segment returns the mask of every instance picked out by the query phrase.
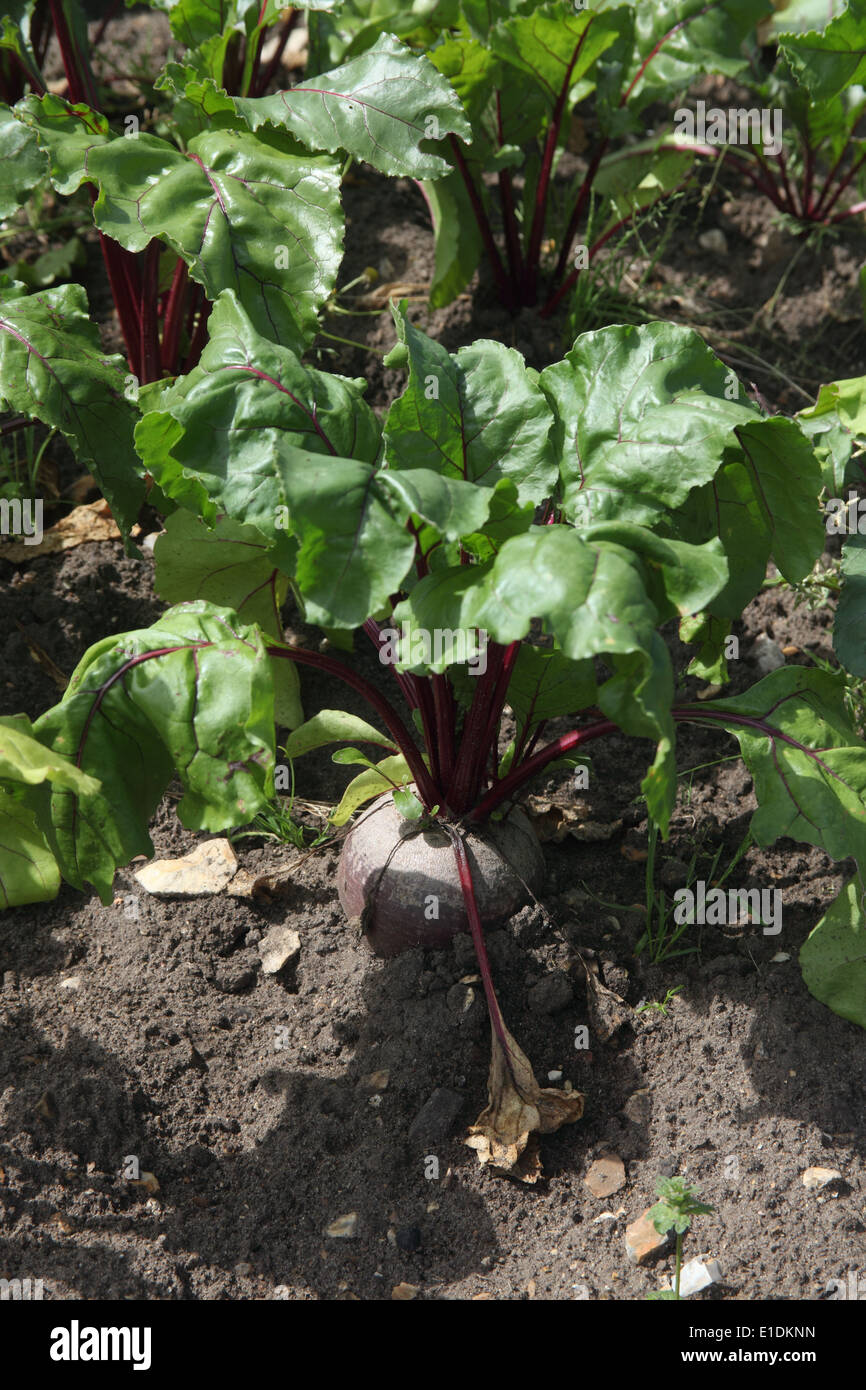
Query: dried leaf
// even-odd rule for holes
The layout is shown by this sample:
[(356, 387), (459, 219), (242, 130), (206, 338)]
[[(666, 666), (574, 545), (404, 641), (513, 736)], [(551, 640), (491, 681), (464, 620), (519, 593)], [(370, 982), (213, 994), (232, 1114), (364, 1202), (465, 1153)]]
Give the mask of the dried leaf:
[(0, 557), (15, 563), (31, 560), (40, 556), (73, 548), (85, 542), (101, 542), (120, 538), (120, 533), (105, 499), (101, 497), (97, 502), (75, 508), (52, 527), (45, 531), (40, 542), (34, 546), (16, 542), (1, 547)]
[(406, 298), (411, 302), (429, 298), (430, 284), (400, 281), (392, 281), (376, 286), (376, 288), (356, 297), (354, 301), (359, 308), (366, 310), (385, 310), (390, 300)]
[(559, 843), (569, 836), (583, 842), (597, 842), (609, 840), (622, 829), (622, 819), (607, 823), (590, 820), (590, 807), (585, 801), (572, 799), (566, 805), (538, 796), (530, 796), (523, 807), (542, 843), (548, 842)]
[(488, 1104), (469, 1131), (466, 1144), (476, 1150), (481, 1165), (489, 1165), (492, 1171), (529, 1183), (535, 1183), (541, 1175), (537, 1135), (554, 1132), (563, 1124), (573, 1122), (582, 1117), (585, 1097), (579, 1092), (568, 1093), (555, 1088), (540, 1088), (528, 1060), (506, 1028), (505, 1033), (508, 1050), (508, 1061), (497, 1037), (493, 1033), (491, 1063), (488, 1084)]
[(226, 888), (227, 895), (235, 897), (246, 898), (267, 903), (286, 894), (291, 887), (293, 875), (286, 871), (254, 872), (244, 869), (239, 869)]

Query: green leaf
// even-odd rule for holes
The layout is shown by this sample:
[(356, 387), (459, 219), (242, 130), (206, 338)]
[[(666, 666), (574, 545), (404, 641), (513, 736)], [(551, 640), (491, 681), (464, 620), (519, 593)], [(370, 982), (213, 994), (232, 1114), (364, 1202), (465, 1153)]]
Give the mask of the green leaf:
[[(93, 213), (97, 227), (132, 252), (143, 250), (154, 237), (163, 241), (185, 260), (192, 275), (212, 301), (225, 288), (233, 288), (256, 328), (267, 337), (302, 351), (318, 327), (317, 312), (333, 290), (341, 257), (343, 224), (339, 196), (339, 166), (329, 158), (288, 153), (243, 130), (207, 130), (191, 139), (185, 153), (152, 134), (110, 139), (92, 113), (47, 99), (25, 103), (41, 139), (48, 145), (53, 165), (65, 175), (54, 183), (65, 193), (86, 178), (100, 187)], [(86, 126), (98, 125), (92, 137)]]
[(419, 820), (424, 814), (424, 808), (422, 803), (409, 788), (401, 788), (394, 791), (393, 798), (394, 804), (398, 812), (403, 819), (412, 822)]
[(813, 995), (839, 1016), (866, 1029), (866, 917), (864, 913), (864, 898), (866, 894), (862, 878), (858, 872), (843, 888), (802, 946), (799, 956), (804, 982)]
[[(397, 670), (421, 674), (432, 672), (440, 674), (459, 662), (476, 660), (481, 650), (482, 641), (471, 616), (478, 601), (478, 587), (489, 573), (490, 565), (458, 566), (435, 571), (414, 585), (407, 599), (394, 607), (393, 616), (400, 629), (385, 629), (384, 635), (396, 634), (395, 666)], [(439, 648), (429, 639), (439, 634)]]
[(662, 621), (673, 614), (685, 617), (703, 610), (724, 587), (728, 579), (728, 564), (720, 541), (716, 538), (699, 545), (677, 540), (669, 540), (631, 522), (602, 522), (581, 530), (582, 537), (588, 541), (603, 541), (617, 545), (627, 557), (629, 553), (641, 558), (648, 591)]
[[(496, 25), (491, 36), (491, 46), (496, 55), (542, 91), (548, 106), (552, 111), (565, 82), (570, 92), (580, 83), (602, 53), (614, 43), (619, 31), (619, 15), (591, 12), (557, 0), (534, 9), (528, 14), (516, 15)], [(584, 83), (580, 95), (586, 95), (591, 88), (591, 83)], [(512, 72), (508, 83), (519, 81)]]
[(797, 420), (811, 440), (822, 463), (824, 483), (831, 495), (839, 496), (848, 479), (848, 467), (854, 441), (866, 441), (866, 377), (845, 379), (821, 386), (815, 405), (798, 413)]
[(508, 689), (508, 700), (521, 731), (533, 729), (541, 722), (573, 714), (593, 704), (596, 699), (596, 682), (592, 660), (573, 661), (556, 650), (544, 649), (524, 643), (520, 647)]
[(866, 863), (866, 746), (851, 728), (844, 709), (845, 674), (785, 667), (770, 674), (741, 696), (692, 707), (695, 722), (724, 727), (737, 738), (743, 758), (753, 778), (758, 807), (751, 820), (751, 832), (758, 844), (768, 845), (783, 835), (819, 847), (837, 861), (852, 856)]
[(691, 489), (710, 481), (719, 467), (733, 428), (758, 418), (754, 409), (736, 403), (737, 380), (694, 331), (670, 324), (655, 322), (639, 327), (617, 326), (581, 335), (564, 360), (543, 370), (539, 381), (555, 412), (554, 446), (560, 458), (566, 516), (579, 524), (612, 519), (652, 524), (665, 509), (682, 503)]
[[(808, 32), (782, 33), (778, 40), (795, 77), (806, 86), (816, 102), (828, 100), (854, 84), (862, 84), (866, 78), (866, 4), (861, 0), (848, 0), (845, 10), (827, 23)], [(780, 23), (784, 28), (784, 15)]]
[(468, 285), (478, 265), (482, 248), (482, 240), (463, 178), (458, 172), (454, 172), (434, 182), (424, 182), (421, 186), (429, 207), (434, 230), (435, 260), (429, 298), (431, 308), (440, 308), (452, 302)]
[(35, 0), (3, 0), (0, 9), (0, 49), (14, 53), (22, 65), (29, 79), (41, 85), (43, 80), (31, 45), (30, 36), (31, 23), (35, 7)]
[(380, 476), (391, 490), (405, 501), (406, 506), (447, 540), (456, 540), (479, 530), (485, 526), (493, 499), (492, 490), (479, 488), (472, 483), (423, 468), (408, 468), (384, 473)]
[(410, 508), (391, 484), (391, 475), (365, 463), (349, 459), (327, 458), (300, 450), (283, 450), (282, 483), (288, 502), (294, 532), (301, 543), (293, 576), (305, 604), (307, 620), (326, 626), (354, 628), (385, 606), (390, 596), (398, 590), (414, 559), (415, 540), (405, 528)]
[[(166, 518), (165, 530), (155, 543), (155, 589), (169, 604), (202, 599), (218, 607), (231, 608), (245, 624), (257, 623), (263, 632), (282, 643), (284, 635), (280, 612), (288, 590), (288, 581), (276, 566), (273, 550), (255, 527), (242, 525), (225, 516), (218, 519), (213, 529), (185, 510), (177, 510)], [(303, 722), (298, 671), (292, 661), (272, 658), (276, 721), (291, 729)]]
[[(506, 644), (526, 636), (533, 618), (543, 619), (566, 655), (574, 660), (640, 651), (649, 652), (657, 616), (636, 569), (613, 548), (586, 543), (576, 532), (564, 526), (545, 526), (506, 541), (495, 560), (473, 586), (467, 614), (470, 624), (486, 629), (495, 640)], [(419, 583), (411, 598), (422, 588)]]
[(93, 150), (107, 146), (114, 138), (106, 118), (83, 104), (73, 104), (55, 95), (47, 94), (41, 98), (29, 96), (16, 105), (15, 112), (36, 135), (41, 149), (47, 152), (50, 177), (55, 189), (66, 197), (89, 179), (88, 164)]
[(592, 241), (597, 242), (603, 236), (639, 210), (651, 207), (662, 197), (676, 189), (685, 181), (693, 168), (697, 155), (690, 150), (668, 148), (669, 132), (664, 133), (617, 150), (603, 159), (593, 183), (593, 192), (608, 199), (607, 215), (592, 226)]
[(47, 747), (35, 737), (28, 715), (0, 716), (0, 781), (10, 781), (34, 786), (49, 781), (57, 786), (91, 794), (98, 790), (99, 784), (96, 779), (85, 774), (66, 757)]
[(679, 631), (680, 639), (685, 643), (700, 643), (700, 649), (690, 662), (687, 673), (711, 684), (724, 685), (728, 680), (725, 646), (731, 627), (730, 621), (726, 621), (704, 612), (692, 618), (685, 618), (681, 621)]
[(331, 824), (338, 827), (344, 825), (355, 811), (362, 805), (385, 792), (392, 791), (395, 784), (405, 783), (411, 780), (411, 773), (405, 759), (399, 755), (384, 759), (374, 768), (367, 769), (350, 782), (330, 819)]
[(712, 602), (712, 613), (723, 618), (737, 619), (748, 602), (760, 591), (771, 556), (789, 582), (798, 582), (810, 572), (824, 545), (824, 520), (817, 500), (821, 485), (820, 466), (810, 442), (795, 422), (772, 416), (735, 428), (737, 451), (728, 450), (727, 461), (710, 485), (695, 491), (678, 513), (677, 522), (691, 534), (715, 534), (720, 538), (728, 558), (730, 577), (724, 589)]
[(866, 537), (857, 534), (849, 536), (843, 548), (841, 564), (843, 583), (837, 606), (833, 632), (833, 645), (837, 658), (845, 669), (855, 676), (866, 676)]
[(80, 285), (67, 285), (30, 296), (0, 297), (0, 395), (7, 407), (59, 430), (69, 442), (78, 459), (94, 475), (120, 527), (126, 531), (135, 523), (145, 495), (141, 466), (133, 445), (133, 430), (138, 411), (134, 401), (136, 384), (120, 354), (105, 354), (96, 325), (89, 319), (85, 291)]
[(428, 152), (425, 146), (452, 133), (468, 143), (472, 134), (456, 93), (427, 58), (414, 54), (392, 35), (383, 34), (367, 52), (336, 69), (271, 96), (235, 99), (235, 108), (253, 131), (267, 122), (288, 131), (310, 147), (332, 153), (343, 150), (387, 174), (423, 179), (437, 178), (448, 173), (451, 165), (439, 154)]
[(480, 120), (500, 78), (500, 65), (491, 49), (475, 40), (449, 34), (428, 53), (430, 60), (449, 82), (456, 92), (471, 124)]
[(25, 201), (34, 188), (47, 173), (47, 161), (39, 146), (35, 133), (18, 120), (4, 103), (0, 103), (0, 147), (3, 151), (3, 158), (0, 162), (0, 220), (12, 215)]
[(392, 469), (426, 468), (492, 488), (504, 477), (514, 481), (520, 503), (544, 501), (555, 484), (556, 466), (549, 438), (552, 420), (547, 402), (527, 371), (521, 354), (497, 342), (481, 340), (452, 354), (414, 327), (401, 306), (394, 314), (398, 335), (409, 351), (410, 372), (406, 390), (391, 406), (385, 424), (386, 457)]
[(361, 718), (341, 710), (321, 710), (310, 719), (291, 732), (286, 741), (284, 748), (285, 755), (292, 759), (331, 743), (352, 740), (367, 741), (395, 751), (396, 747), (391, 740)]
[(773, 416), (738, 427), (735, 433), (743, 451), (764, 527), (770, 536), (770, 551), (783, 577), (796, 584), (810, 573), (824, 546), (825, 528), (817, 498), (821, 488), (821, 472), (812, 448), (795, 421)]
[(65, 242), (40, 254), (32, 263), (21, 260), (16, 261), (11, 268), (15, 278), (34, 291), (48, 287), (58, 279), (68, 279), (73, 277), (74, 268), (86, 264), (86, 254), (83, 242), (76, 236), (72, 236)]
[(171, 386), (147, 394), (143, 403), (146, 412), (136, 431), (136, 445), (145, 465), (165, 494), (201, 515), (212, 525), (221, 511), (258, 528), (277, 549), (280, 563), (291, 573), (297, 546), (288, 540), (288, 526), (279, 509), (287, 507), (288, 497), (282, 480), (296, 449), (332, 456), (352, 456), (372, 464), (380, 449), (380, 429), (375, 416), (363, 399), (364, 383), (308, 368), (290, 350), (271, 343), (254, 329), (233, 291), (226, 291), (215, 304), (209, 320), (210, 338), (198, 366)]
[(375, 766), (369, 758), (359, 750), (354, 748), (343, 748), (335, 751), (332, 755), (332, 760), (334, 763), (347, 765), (360, 765), (369, 768), (374, 768)]
[(0, 787), (0, 909), (51, 900), (56, 897), (60, 884), (60, 873), (55, 859), (37, 822), (36, 816), (26, 803)]
[(735, 76), (745, 67), (744, 42), (752, 33), (759, 19), (773, 12), (767, 0), (701, 0), (657, 0), (650, 6), (627, 0), (635, 12), (635, 44), (623, 91), (632, 110), (641, 110), (651, 102), (668, 98), (686, 90), (702, 72)]
[(673, 673), (668, 649), (660, 634), (653, 632), (648, 651), (618, 653), (608, 658), (615, 674), (599, 687), (598, 703), (601, 710), (626, 733), (656, 741), (656, 756), (641, 784), (650, 816), (666, 839), (676, 794), (675, 728), (671, 712), (674, 690)]
[(177, 809), (182, 823), (189, 828), (215, 832), (250, 821), (267, 801), (274, 782), (274, 701), (270, 666), (258, 628), (242, 625), (231, 611), (196, 602), (171, 608), (150, 628), (109, 637), (89, 649), (76, 669), (61, 702), (38, 719), (34, 732), (55, 751), (72, 757), (81, 770), (100, 773), (101, 789), (92, 795), (66, 787), (55, 789), (51, 804), (56, 856), (64, 877), (78, 888), (91, 881), (104, 903), (110, 902), (115, 868), (137, 855), (154, 853), (147, 826), (173, 774), (179, 777), (185, 790)]
[(99, 780), (84, 773), (65, 757), (36, 740), (29, 717), (22, 715), (0, 717), (0, 785), (0, 817), (0, 909), (54, 899), (60, 886), (60, 872), (39, 820), (39, 813), (45, 800), (34, 791), (45, 783), (91, 795), (99, 791)]

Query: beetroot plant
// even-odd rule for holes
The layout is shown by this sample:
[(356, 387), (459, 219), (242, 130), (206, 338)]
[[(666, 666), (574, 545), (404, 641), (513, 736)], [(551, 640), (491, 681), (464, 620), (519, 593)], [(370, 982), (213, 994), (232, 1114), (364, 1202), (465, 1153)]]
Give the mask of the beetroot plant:
[(356, 60), (285, 90), (264, 94), (277, 68), (262, 63), (262, 43), (269, 26), (291, 24), (272, 1), (228, 0), (226, 4), (166, 3), (183, 61), (169, 61), (153, 84), (159, 117), (137, 99), (124, 111), (93, 77), (84, 12), (73, 0), (60, 0), (38, 14), (53, 23), (67, 77), (67, 96), (47, 92), (33, 43), (32, 4), (20, 5), (21, 22), (0, 24), (0, 48), (28, 90), (11, 108), (0, 103), (0, 140), (9, 156), (0, 173), (0, 218), (13, 217), (34, 188), (50, 183), (66, 212), (84, 187), (99, 240), (125, 354), (105, 354), (82, 285), (71, 284), (29, 295), (23, 285), (0, 281), (0, 403), (15, 414), (6, 427), (23, 428), (34, 418), (64, 434), (82, 464), (94, 474), (123, 530), (129, 530), (145, 497), (145, 482), (131, 443), (140, 387), (195, 367), (207, 339), (211, 302), (231, 287), (259, 332), (301, 354), (317, 335), (320, 312), (334, 291), (342, 254), (345, 221), (339, 192), (346, 158), (363, 160), (387, 174), (434, 180), (450, 171), (439, 149), (452, 133), (470, 137), (460, 100), (430, 62), (386, 33)]
[[(783, 667), (733, 699), (685, 700), (661, 629), (673, 621), (696, 650), (690, 673), (724, 684), (731, 626), (761, 587), (770, 559), (792, 583), (808, 575), (823, 545), (820, 464), (799, 422), (764, 415), (695, 333), (677, 326), (613, 327), (580, 336), (566, 357), (538, 374), (499, 342), (479, 341), (452, 355), (394, 310), (399, 340), (389, 363), (406, 371), (406, 386), (381, 423), (363, 400), (362, 383), (318, 371), (258, 332), (234, 291), (225, 291), (214, 307), (202, 362), (184, 377), (143, 390), (135, 448), (172, 510), (155, 550), (157, 589), (175, 605), (150, 629), (108, 637), (85, 655), (60, 703), (30, 726), (23, 718), (0, 725), (5, 815), (2, 879), (7, 901), (30, 902), (55, 892), (58, 873), (80, 889), (89, 881), (110, 902), (115, 867), (152, 850), (147, 824), (172, 774), (184, 785), (177, 813), (188, 828), (213, 831), (249, 822), (274, 794), (275, 722), (295, 723), (285, 746), (291, 759), (334, 742), (338, 762), (359, 765), (333, 818), (338, 825), (366, 806), (344, 839), (338, 886), (347, 913), (381, 955), (415, 945), (436, 947), (468, 929), (476, 949), (494, 1034), (489, 1103), (470, 1136), (484, 1162), (527, 1177), (537, 1172), (531, 1135), (580, 1116), (582, 1097), (540, 1086), (502, 1018), (487, 958), (484, 932), (543, 886), (544, 858), (518, 803), (531, 781), (606, 737), (631, 735), (648, 765), (642, 785), (650, 814), (665, 835), (676, 793), (676, 729), (686, 721), (733, 735), (755, 782), (752, 837), (763, 846), (783, 835), (819, 846), (835, 859), (866, 856), (866, 747), (845, 718), (843, 674)], [(866, 1024), (857, 894), (846, 889), (842, 910), (832, 909), (807, 942), (810, 988), (838, 1012)], [(332, 706), (303, 723), (285, 671), (313, 666), (365, 698), (370, 722)], [(305, 618), (329, 636), (329, 650), (276, 640), (281, 602), (289, 589)], [(364, 639), (381, 659), (383, 680), (368, 680), (352, 661), (353, 643)]]
[(688, 130), (703, 157), (723, 158), (746, 176), (755, 188), (800, 228), (837, 226), (866, 211), (866, 131), (863, 120), (866, 107), (864, 48), (866, 41), (866, 7), (861, 0), (813, 0), (809, 3), (779, 7), (761, 34), (762, 47), (754, 35), (749, 46), (749, 70), (743, 76), (750, 89), (749, 107), (735, 112), (736, 134), (732, 131), (729, 113), (703, 102), (701, 130)]
[(759, 0), (657, 0), (651, 5), (605, 0), (552, 0), (540, 5), (531, 0), (468, 0), (406, 7), (355, 0), (309, 16), (319, 56), (361, 53), (375, 32), (375, 18), (397, 8), (405, 41), (418, 43), (459, 94), (472, 127), (471, 143), (454, 132), (446, 141), (451, 173), (432, 184), (422, 181), (436, 235), (436, 265), (430, 294), (433, 307), (448, 303), (467, 285), (480, 261), (487, 265), (500, 301), (512, 310), (535, 305), (547, 316), (563, 300), (594, 256), (614, 235), (630, 227), (638, 213), (689, 182), (697, 150), (673, 138), (668, 117), (655, 130), (658, 107), (670, 109), (698, 76), (708, 72), (734, 76), (745, 69), (744, 41), (771, 7)]

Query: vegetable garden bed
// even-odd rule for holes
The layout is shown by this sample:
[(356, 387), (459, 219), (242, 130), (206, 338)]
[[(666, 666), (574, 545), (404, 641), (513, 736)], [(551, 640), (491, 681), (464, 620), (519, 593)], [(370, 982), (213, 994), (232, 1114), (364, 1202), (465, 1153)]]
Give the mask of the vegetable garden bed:
[[(672, 1268), (669, 1252), (642, 1266), (627, 1258), (625, 1228), (652, 1203), (657, 1175), (686, 1175), (713, 1207), (690, 1236), (723, 1266), (709, 1299), (817, 1299), (859, 1263), (863, 1229), (865, 1036), (856, 995), (800, 947), (837, 898), (855, 934), (862, 707), (857, 656), (857, 541), (848, 549), (848, 608), (817, 601), (840, 552), (820, 517), (829, 479), (849, 488), (844, 449), (794, 417), (828, 384), (866, 371), (866, 340), (858, 282), (865, 237), (858, 225), (809, 243), (727, 164), (639, 221), (639, 240), (612, 238), (593, 261), (594, 278), (544, 316), (534, 293), (513, 313), (485, 263), (451, 304), (426, 305), (444, 270), (423, 194), (411, 179), (358, 162), (341, 184), (347, 236), (335, 296), (283, 301), (273, 334), (245, 295), (136, 245), (164, 294), (161, 325), (111, 295), (93, 231), (82, 225), (87, 294), (109, 349), (131, 367), (139, 477), (100, 457), (96, 433), (67, 428), (80, 461), (54, 436), (55, 520), (83, 464), (91, 468), (122, 529), (168, 530), (153, 559), (110, 539), (0, 563), (4, 716), (27, 711), (28, 733), (105, 783), (108, 816), (82, 782), (39, 804), (38, 824), (66, 879), (52, 901), (23, 901), (0, 914), (2, 1105), (0, 1274), (42, 1277), (52, 1298), (388, 1298), (404, 1284), (419, 1298), (643, 1299)], [(383, 740), (407, 828), (445, 822), (457, 843), (472, 816), (527, 793), (548, 876), (531, 901), (486, 933), (480, 966), (468, 930), (442, 948), (376, 960), (363, 938), (368, 909), (347, 924), (336, 887), (347, 774), (310, 727), (370, 754), (360, 720)], [(601, 373), (607, 343), (613, 355), (681, 353), (680, 383), (725, 417), (725, 373), (740, 378), (726, 428), (772, 494), (756, 580), (713, 609), (735, 570), (749, 570), (733, 521), (716, 529), (686, 495), (736, 467), (731, 452), (661, 490), (626, 479), (622, 515), (594, 512), (562, 458), (595, 447), (578, 420), (605, 399), (625, 401), (638, 381)], [(645, 602), (650, 626), (603, 668), (569, 611), (545, 607), (532, 575), (567, 568), (578, 543), (621, 570), (609, 592), (642, 576), (627, 605), (595, 616), (613, 632)], [(233, 691), (209, 732), (166, 734), (155, 666), (187, 640), (234, 661)], [(238, 487), (219, 474), (250, 411), (261, 447), (279, 452), (267, 382), (312, 390), (321, 448), (297, 425), (298, 473)], [(435, 616), (434, 628), (490, 629), (484, 706), (471, 677), (402, 652), (399, 686), (376, 650), (392, 623)], [(239, 833), (235, 890), (184, 899), (152, 896), (137, 881), (148, 826), (157, 859), (176, 859), (214, 835)], [(272, 604), (246, 609), (187, 560), (207, 529), (262, 551)], [(699, 882), (781, 894), (782, 930), (771, 935), (753, 914), (674, 929), (674, 893)], [(107, 732), (95, 755), (81, 752), (102, 717), (114, 729), (113, 691), (125, 691), (174, 756), (145, 774)], [(506, 1130), (479, 1114), (499, 1056), (501, 1077), (526, 1101), (528, 1057), (557, 1122)], [(436, 471), (436, 450), (454, 453), (429, 381), (452, 382), (496, 437), (486, 457), (463, 429), (463, 472)], [(845, 755), (853, 802), (808, 802), (799, 821), (767, 786), (805, 778), (826, 750)], [(272, 793), (274, 694), (294, 797), (279, 801), (297, 843), (262, 834)], [(347, 546), (338, 509), (370, 468), (379, 537)], [(471, 581), (499, 564), (476, 606), (443, 606), (436, 578), (462, 565)], [(552, 636), (573, 703), (552, 700), (542, 731), (525, 712), (540, 696)], [(366, 50), (348, 17), (344, 36), (313, 26), (315, 72)], [(97, 642), (103, 692), (81, 715), (64, 681)], [(63, 94), (28, 107), (28, 122), (59, 160)], [(600, 1198), (584, 1182), (593, 1160), (612, 1153), (625, 1163), (625, 1184)], [(586, 748), (588, 775), (542, 757), (527, 784), (513, 769), (545, 747), (583, 757), (584, 732), (603, 728)], [(261, 940), (288, 925), (301, 944), (277, 975), (263, 971)], [(167, 41), (163, 15), (136, 13), (105, 32), (148, 34), (152, 53)], [(727, 106), (734, 65), (717, 64), (690, 89)], [(242, 410), (213, 385), (240, 368), (259, 382)], [(568, 150), (550, 180), (554, 209), (587, 162)], [(707, 612), (699, 665), (676, 620)], [(815, 1164), (840, 1171), (826, 1195), (803, 1186), (802, 1173)], [(272, 702), (246, 655), (258, 621)], [(731, 739), (735, 726), (771, 736), (771, 759)], [(46, 240), (20, 228), (15, 263), (32, 264)], [(858, 452), (861, 426), (854, 407), (832, 420)], [(236, 110), (255, 125), (262, 68)], [(521, 452), (509, 434), (540, 422), (537, 445)], [(788, 459), (792, 510), (774, 527)], [(572, 402), (574, 362), (594, 387)], [(664, 760), (671, 717), (676, 725), (676, 772)], [(170, 318), (171, 294), (185, 294), (185, 326)], [(204, 751), (217, 769), (198, 781), (190, 769)], [(487, 173), (487, 195), (503, 198), (501, 171)], [(342, 579), (327, 567), (335, 544), (346, 561)], [(166, 675), (174, 700), (186, 699), (184, 678)], [(792, 738), (816, 750), (788, 764)], [(734, 658), (718, 666), (729, 620)], [(786, 700), (799, 711), (790, 724), (774, 722)], [(5, 378), (12, 411), (29, 409)], [(842, 702), (837, 652), (850, 670)], [(528, 219), (522, 257), (539, 242)], [(382, 61), (405, 61), (396, 38)], [(167, 617), (166, 604), (205, 604)], [(350, 1214), (353, 1239), (334, 1234)], [(136, 793), (117, 815), (123, 784)]]

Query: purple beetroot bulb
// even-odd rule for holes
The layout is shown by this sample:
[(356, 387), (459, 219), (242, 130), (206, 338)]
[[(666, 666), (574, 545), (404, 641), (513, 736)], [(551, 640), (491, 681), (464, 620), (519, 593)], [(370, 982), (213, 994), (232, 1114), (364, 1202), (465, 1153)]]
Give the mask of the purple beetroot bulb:
[[(387, 957), (417, 946), (442, 949), (458, 932), (468, 932), (468, 922), (451, 839), (444, 829), (433, 826), (412, 835), (413, 823), (402, 819), (389, 792), (375, 801), (353, 826), (345, 840), (339, 863), (337, 883), (341, 904), (348, 917), (360, 917), (366, 904), (369, 908), (365, 923), (367, 941), (377, 955)], [(535, 893), (546, 874), (543, 853), (529, 821), (520, 809), (513, 806), (504, 818), (469, 831), (465, 840), (480, 916), (485, 929), (500, 926), (529, 900), (524, 883)]]

